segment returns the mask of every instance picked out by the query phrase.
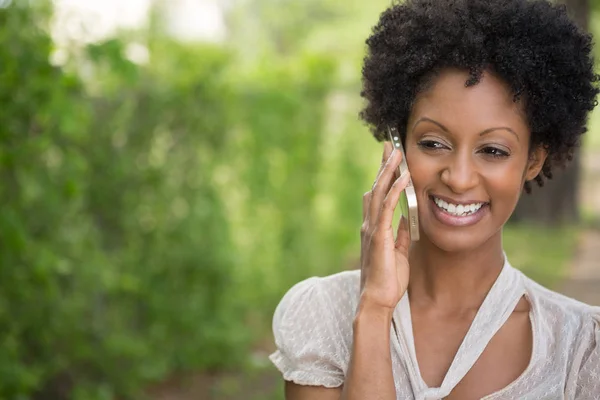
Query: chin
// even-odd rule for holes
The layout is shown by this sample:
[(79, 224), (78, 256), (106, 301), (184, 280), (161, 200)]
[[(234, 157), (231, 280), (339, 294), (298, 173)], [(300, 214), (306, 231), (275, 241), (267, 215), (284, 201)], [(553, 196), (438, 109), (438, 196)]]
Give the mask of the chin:
[(467, 232), (465, 228), (458, 228), (451, 230), (447, 229), (443, 231), (431, 229), (431, 230), (423, 226), (422, 239), (430, 243), (444, 252), (451, 253), (463, 253), (473, 251), (484, 245), (494, 235), (484, 235), (480, 232)]

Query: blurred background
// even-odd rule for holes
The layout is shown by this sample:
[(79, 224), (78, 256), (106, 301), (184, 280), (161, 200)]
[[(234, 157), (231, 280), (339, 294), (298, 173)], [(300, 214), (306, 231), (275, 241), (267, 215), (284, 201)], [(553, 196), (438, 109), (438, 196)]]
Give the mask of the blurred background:
[[(370, 188), (381, 158), (381, 147), (358, 119), (361, 64), (365, 39), (389, 0), (55, 0), (0, 0), (0, 365), (0, 399), (30, 400), (197, 399), (283, 399), (281, 378), (266, 358), (272, 350), (271, 315), (284, 292), (301, 279), (358, 267), (362, 193)], [(581, 153), (574, 164), (546, 188), (523, 200), (505, 233), (505, 246), (512, 263), (543, 284), (590, 302), (600, 302), (600, 234), (600, 124), (595, 112)], [(593, 32), (600, 29), (600, 4), (574, 0), (567, 5), (579, 23)]]

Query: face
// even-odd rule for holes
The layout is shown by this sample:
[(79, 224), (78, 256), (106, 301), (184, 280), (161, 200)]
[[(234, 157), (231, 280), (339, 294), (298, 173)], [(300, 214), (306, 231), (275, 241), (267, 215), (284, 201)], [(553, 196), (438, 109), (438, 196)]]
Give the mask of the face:
[(417, 195), (421, 228), (424, 238), (445, 251), (466, 251), (474, 249), (493, 238), (501, 239), (501, 230), (515, 208), (525, 181), (533, 179), (540, 171), (546, 156), (543, 149), (529, 150), (530, 132), (520, 105), (513, 101), (511, 92), (505, 83), (490, 73), (484, 73), (480, 82), (472, 87), (464, 87), (469, 75), (465, 71), (447, 70), (438, 75), (426, 91), (417, 96), (407, 125), (406, 148), (407, 161)]

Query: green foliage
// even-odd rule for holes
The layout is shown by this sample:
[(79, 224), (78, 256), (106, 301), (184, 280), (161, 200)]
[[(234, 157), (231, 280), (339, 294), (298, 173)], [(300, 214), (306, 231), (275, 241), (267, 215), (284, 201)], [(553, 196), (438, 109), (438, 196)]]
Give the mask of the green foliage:
[(43, 23), (47, 11), (14, 6), (0, 13), (0, 58), (3, 107), (0, 112), (0, 268), (0, 372), (0, 398), (105, 399), (136, 394), (142, 382), (162, 378), (181, 369), (219, 367), (239, 361), (248, 336), (244, 333), (241, 309), (231, 298), (233, 260), (229, 226), (219, 193), (209, 176), (223, 148), (230, 125), (228, 89), (220, 75), (230, 59), (224, 51), (212, 48), (189, 50), (168, 42), (175, 64), (165, 66), (175, 72), (167, 76), (157, 63), (153, 68), (141, 68), (123, 58), (124, 44), (116, 39), (88, 48), (90, 83), (86, 89), (79, 78), (49, 64), (53, 44), (45, 30), (35, 28), (31, 21)]
[[(156, 33), (148, 45), (153, 62), (141, 67), (124, 58), (126, 42), (118, 38), (88, 46), (79, 62), (62, 69), (49, 64), (53, 45), (45, 29), (34, 29), (32, 21), (44, 26), (50, 11), (14, 6), (0, 13), (0, 54), (3, 107), (0, 113), (0, 204), (0, 327), (0, 398), (87, 399), (137, 398), (145, 382), (157, 381), (180, 371), (220, 369), (242, 364), (250, 340), (261, 334), (282, 291), (301, 277), (339, 267), (337, 246), (332, 243), (331, 220), (319, 219), (318, 204), (323, 160), (329, 158), (322, 151), (329, 93), (335, 72), (333, 58), (306, 53), (292, 56), (285, 61), (266, 60), (243, 73), (235, 69), (236, 57), (222, 47), (178, 44)], [(85, 65), (85, 81), (77, 73)]]
[[(90, 115), (85, 105), (72, 101), (80, 90), (79, 81), (47, 63), (52, 44), (47, 35), (29, 21), (34, 17), (43, 22), (37, 10), (15, 6), (0, 12), (1, 39), (0, 60), (2, 67), (2, 107), (0, 113), (0, 205), (0, 279), (1, 285), (0, 310), (0, 368), (3, 372), (0, 393), (1, 398), (17, 398), (45, 385), (49, 378), (63, 367), (74, 350), (70, 342), (85, 338), (92, 341), (91, 332), (76, 321), (84, 315), (86, 305), (80, 290), (90, 287), (88, 277), (94, 262), (87, 262), (87, 256), (99, 261), (100, 255), (95, 255), (92, 226), (81, 214), (87, 170), (83, 155), (76, 149), (83, 138), (79, 129), (89, 123)], [(72, 276), (75, 265), (83, 265), (77, 277)], [(30, 29), (21, 28), (27, 23)]]

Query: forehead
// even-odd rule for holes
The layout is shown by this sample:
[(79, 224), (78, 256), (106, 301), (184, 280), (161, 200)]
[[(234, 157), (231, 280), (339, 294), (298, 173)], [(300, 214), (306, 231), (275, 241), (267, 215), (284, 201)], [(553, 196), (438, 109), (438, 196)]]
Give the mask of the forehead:
[(454, 128), (460, 131), (470, 130), (479, 132), (495, 125), (508, 125), (518, 131), (527, 131), (528, 129), (522, 105), (513, 101), (513, 95), (509, 87), (506, 83), (489, 72), (485, 72), (478, 83), (466, 88), (465, 83), (469, 78), (469, 72), (451, 69), (442, 71), (434, 77), (432, 81), (425, 90), (417, 95), (410, 115), (408, 130), (410, 131), (414, 123), (421, 117), (427, 117), (442, 123), (450, 129)]

